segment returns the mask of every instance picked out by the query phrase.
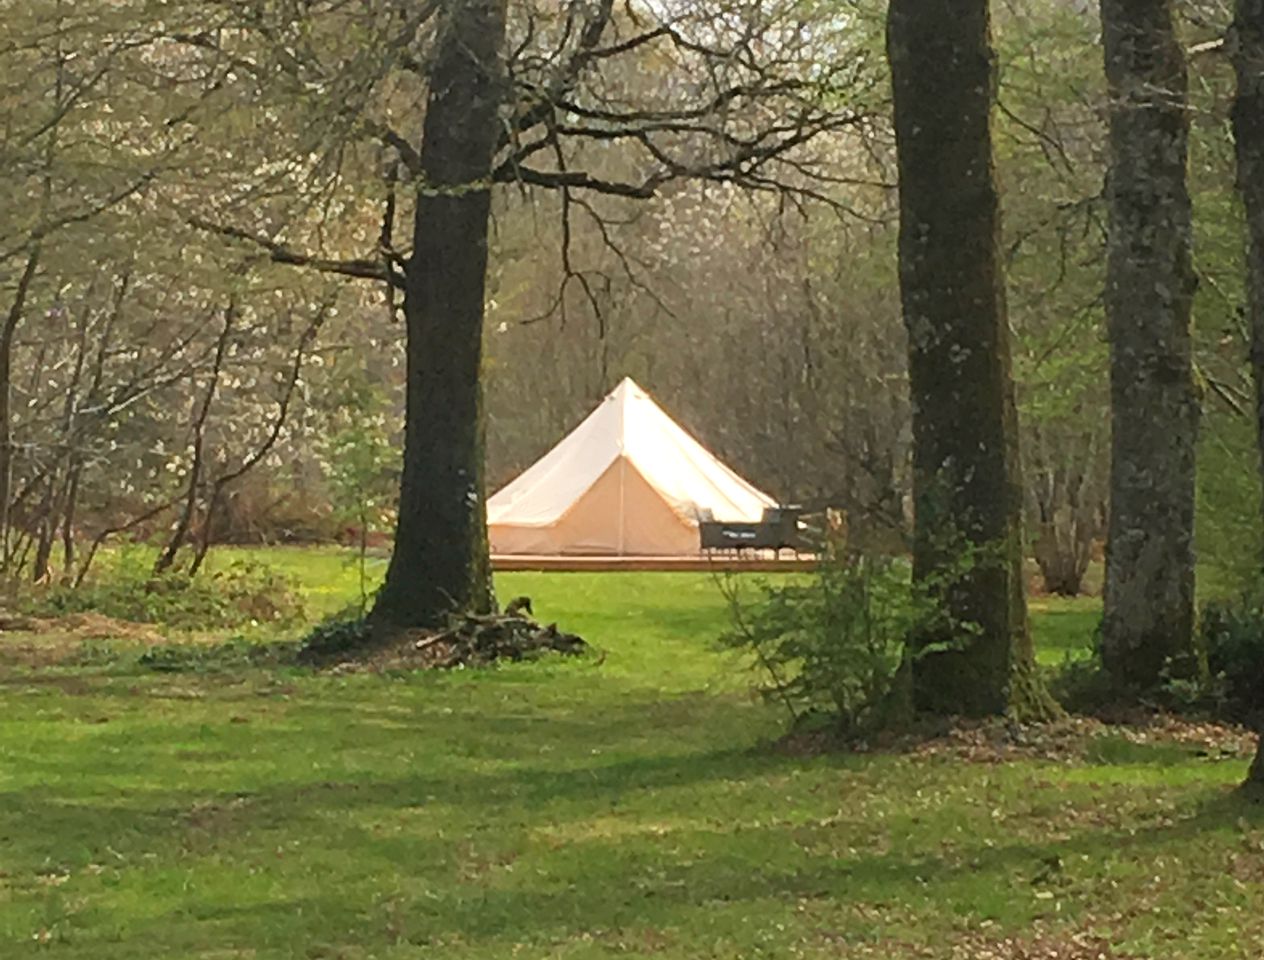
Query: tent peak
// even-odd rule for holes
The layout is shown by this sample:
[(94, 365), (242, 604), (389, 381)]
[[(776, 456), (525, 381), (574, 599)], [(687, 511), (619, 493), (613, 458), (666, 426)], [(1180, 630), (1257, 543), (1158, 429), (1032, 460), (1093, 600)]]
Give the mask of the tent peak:
[(639, 401), (653, 402), (647, 393), (629, 377), (625, 376), (607, 397), (606, 402), (612, 401), (618, 411), (618, 419), (615, 431), (617, 446), (621, 453), (625, 450), (625, 436), (629, 426), (629, 417), (639, 416), (633, 410), (634, 406), (639, 409)]

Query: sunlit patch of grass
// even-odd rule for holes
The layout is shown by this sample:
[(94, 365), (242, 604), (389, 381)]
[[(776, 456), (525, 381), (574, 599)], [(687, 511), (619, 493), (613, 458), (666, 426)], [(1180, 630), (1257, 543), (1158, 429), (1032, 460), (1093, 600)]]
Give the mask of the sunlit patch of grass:
[(1090, 656), (1094, 647), (1095, 637), (1101, 618), (1101, 600), (1089, 597), (1066, 598), (1060, 597), (1038, 597), (1028, 601), (1031, 625), (1039, 662), (1048, 665), (1058, 665), (1068, 659), (1077, 659)]

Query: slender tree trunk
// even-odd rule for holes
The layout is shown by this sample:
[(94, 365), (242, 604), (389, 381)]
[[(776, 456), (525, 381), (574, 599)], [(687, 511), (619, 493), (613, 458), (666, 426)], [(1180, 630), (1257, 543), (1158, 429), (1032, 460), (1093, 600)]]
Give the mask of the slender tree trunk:
[(76, 524), (82, 469), (77, 453), (72, 459), (63, 513), (61, 533), (62, 539), (62, 585), (69, 586), (73, 581), (74, 571), (76, 563)]
[(184, 505), (166, 546), (156, 561), (153, 572), (156, 577), (172, 569), (181, 548), (185, 545), (196, 515), (199, 497), (203, 484), (206, 430), (233, 331), (236, 314), (234, 305), (225, 310), (224, 325), (216, 343), (212, 367), (205, 392), (194, 416), (190, 467)]
[(197, 576), (203, 567), (208, 556), (212, 542), (213, 532), (213, 526), (217, 518), (219, 510), (224, 501), (224, 484), (216, 481), (207, 500), (204, 514), (202, 518), (202, 526), (198, 536), (194, 556), (188, 568), (188, 576), (192, 578)]
[(54, 470), (46, 477), (44, 495), (33, 523), (33, 535), (36, 539), (35, 556), (32, 571), (32, 578), (35, 583), (44, 583), (49, 580), (51, 572), (51, 560), (56, 537), (56, 509), (58, 502), (58, 483), (60, 478)]
[[(1022, 498), (1003, 275), (998, 250), (1000, 215), (990, 136), (995, 78), (988, 0), (891, 0), (886, 41), (892, 71), (900, 182), (900, 286), (908, 336), (914, 435), (914, 578), (939, 599), (951, 623), (917, 639), (923, 646), (912, 671), (916, 707), (940, 713), (1042, 715), (1054, 708), (1036, 680), (1022, 576)], [(969, 553), (975, 558), (963, 570), (961, 560)], [(926, 651), (928, 643), (953, 647)]]
[(1108, 247), (1106, 309), (1110, 346), (1112, 448), (1102, 651), (1105, 664), (1122, 691), (1138, 691), (1156, 688), (1167, 672), (1193, 670), (1195, 462), (1199, 409), (1192, 373), (1190, 322), (1195, 282), (1191, 262), (1191, 212), (1186, 180), (1188, 133), (1186, 64), (1174, 31), (1172, 0), (1101, 0), (1107, 78), (1111, 95)]
[[(210, 493), (203, 496), (204, 504), (201, 527), (197, 537), (194, 555), (188, 569), (188, 577), (196, 577), (202, 568), (209, 554), (220, 509), (226, 504), (229, 489), (266, 459), (279, 441), (288, 419), (309, 349), (315, 341), (329, 313), (332, 303), (326, 303), (308, 325), (298, 343), (285, 389), (279, 401), (276, 415), (263, 441), (234, 468), (226, 471), (208, 483), (202, 481), (200, 469), (196, 471), (199, 488), (209, 486)], [(199, 441), (199, 452), (195, 459), (195, 467), (201, 462), (200, 439), (214, 389), (214, 383), (218, 381), (231, 327), (227, 322), (217, 351), (214, 372), (215, 377), (198, 427)], [(187, 535), (191, 523), (192, 515), (186, 512), (181, 522)], [(197, 492), (197, 488), (190, 488), (191, 495)]]
[(503, 93), (501, 51), (505, 29), (505, 0), (447, 0), (433, 64), (420, 156), (424, 174), (415, 213), (414, 252), (408, 264), (404, 308), (407, 325), (407, 391), (406, 434), (398, 527), (387, 577), (371, 616), (387, 627), (432, 626), (455, 610), (489, 611), (494, 604), (486, 529), (481, 364), (490, 195), (489, 177)]
[(362, 504), (359, 512), (358, 557), (358, 573), (360, 604), (360, 609), (362, 613), (368, 609), (367, 562), (368, 538), (368, 515)]
[(17, 330), (24, 314), (29, 291), (39, 265), (40, 251), (38, 246), (31, 250), (19, 280), (9, 312), (0, 331), (0, 569), (7, 568), (10, 557), (10, 530), (13, 489), (14, 450), (12, 436), (12, 396), (13, 352)]
[(87, 339), (91, 310), (90, 305), (97, 282), (95, 276), (89, 287), (82, 314), (75, 323), (77, 334), (73, 367), (63, 400), (61, 430), (61, 460), (64, 465), (64, 478), (59, 477), (61, 466), (56, 464), (49, 473), (49, 508), (45, 515), (46, 532), (42, 533), (42, 539), (36, 562), (35, 579), (41, 581), (51, 578), (51, 559), (55, 542), (60, 537), (64, 553), (63, 579), (68, 579), (73, 562), (73, 525), (78, 493), (80, 458), (75, 437), (77, 412), (88, 355)]
[[(1237, 0), (1231, 44), (1237, 87), (1232, 116), (1237, 158), (1237, 180), (1243, 203), (1247, 228), (1246, 259), (1246, 282), (1248, 322), (1251, 333), (1250, 359), (1256, 394), (1256, 413), (1262, 484), (1264, 480), (1264, 0)], [(1264, 788), (1264, 747), (1262, 743), (1250, 768), (1248, 783)]]

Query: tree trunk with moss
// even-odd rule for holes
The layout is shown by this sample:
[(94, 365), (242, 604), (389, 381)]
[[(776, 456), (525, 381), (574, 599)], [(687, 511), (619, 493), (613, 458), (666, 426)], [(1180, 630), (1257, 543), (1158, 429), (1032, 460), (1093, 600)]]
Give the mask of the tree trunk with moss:
[(1022, 573), (1022, 497), (1003, 273), (998, 249), (1000, 217), (991, 135), (995, 74), (988, 0), (891, 0), (886, 43), (892, 72), (900, 183), (900, 287), (909, 343), (910, 392), (913, 406), (915, 525), (914, 579), (940, 603), (948, 621), (914, 639), (921, 648), (914, 661), (913, 691), (916, 708), (940, 713), (1044, 715), (1054, 707), (1036, 679)]
[(436, 626), (454, 611), (487, 612), (494, 606), (486, 527), (481, 369), (490, 202), (490, 171), (504, 91), (502, 48), (505, 32), (505, 0), (446, 0), (429, 77), (429, 94), (420, 153), (423, 181), (419, 184), (414, 224), (414, 249), (406, 267), (407, 379), (406, 433), (398, 527), (387, 577), (372, 612), (373, 621), (387, 628)]
[(1105, 302), (1110, 346), (1112, 448), (1102, 652), (1105, 664), (1120, 690), (1131, 694), (1156, 688), (1168, 674), (1193, 670), (1195, 460), (1200, 405), (1193, 381), (1190, 327), (1194, 282), (1191, 260), (1191, 211), (1186, 179), (1189, 128), (1185, 58), (1174, 31), (1172, 0), (1101, 0), (1106, 74), (1110, 92), (1109, 238)]
[[(1264, 0), (1237, 0), (1230, 44), (1235, 70), (1237, 86), (1232, 119), (1236, 147), (1238, 188), (1242, 197), (1247, 227), (1246, 258), (1246, 282), (1248, 322), (1251, 335), (1250, 359), (1256, 394), (1256, 416), (1262, 484), (1264, 480)], [(1264, 747), (1260, 748), (1250, 769), (1247, 782), (1264, 788)]]

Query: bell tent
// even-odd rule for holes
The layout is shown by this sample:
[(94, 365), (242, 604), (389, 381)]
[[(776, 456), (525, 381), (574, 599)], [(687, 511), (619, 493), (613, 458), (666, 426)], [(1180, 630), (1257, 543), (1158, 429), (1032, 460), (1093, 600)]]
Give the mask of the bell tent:
[(733, 472), (669, 417), (644, 390), (626, 378), (574, 431), (488, 501), (489, 540), (494, 555), (644, 556), (661, 557), (696, 556), (700, 553), (698, 521), (705, 516), (721, 522), (757, 522), (776, 501)]

